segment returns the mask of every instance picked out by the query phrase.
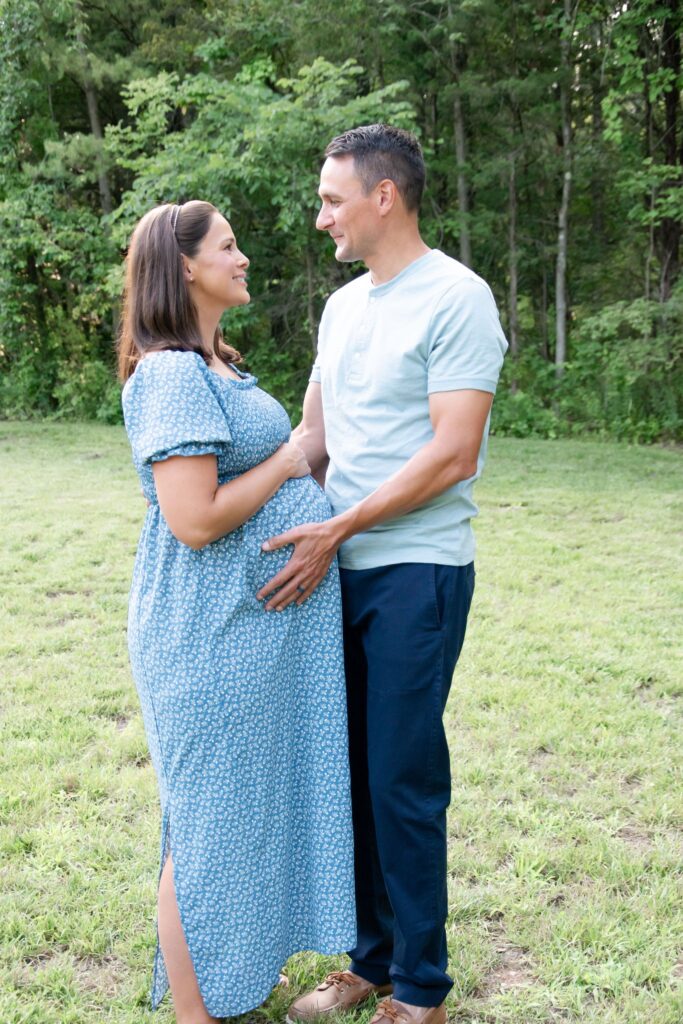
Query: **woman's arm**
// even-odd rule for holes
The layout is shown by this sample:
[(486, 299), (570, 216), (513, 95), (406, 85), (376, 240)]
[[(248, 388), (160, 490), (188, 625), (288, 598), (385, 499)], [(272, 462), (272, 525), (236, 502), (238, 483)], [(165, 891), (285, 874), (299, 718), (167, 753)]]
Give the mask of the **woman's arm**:
[(198, 550), (242, 525), (270, 499), (288, 478), (306, 476), (310, 471), (303, 452), (296, 443), (289, 441), (281, 446), (271, 457), (228, 483), (218, 486), (216, 455), (174, 456), (153, 464), (153, 474), (161, 511), (175, 537), (194, 550)]

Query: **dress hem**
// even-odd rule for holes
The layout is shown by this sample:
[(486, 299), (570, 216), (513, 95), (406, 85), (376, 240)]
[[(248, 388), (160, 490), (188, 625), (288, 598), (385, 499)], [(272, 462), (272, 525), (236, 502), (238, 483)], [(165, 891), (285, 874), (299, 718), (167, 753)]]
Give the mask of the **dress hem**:
[[(207, 1013), (218, 1018), (224, 1018), (238, 1016), (251, 1011), (262, 1005), (277, 986), (279, 978), (279, 968), (272, 982), (263, 990), (263, 994), (254, 1001), (237, 1004), (237, 1007), (218, 1008), (214, 1005), (204, 1002)], [(312, 951), (322, 956), (342, 955), (353, 949), (356, 943), (356, 933), (349, 935), (348, 942), (335, 943), (329, 947), (325, 944), (313, 943), (298, 943), (282, 956), (282, 965), (292, 956), (305, 951)], [(155, 1000), (151, 999), (151, 1007), (153, 1011), (158, 1010), (169, 989), (168, 984), (164, 992)]]

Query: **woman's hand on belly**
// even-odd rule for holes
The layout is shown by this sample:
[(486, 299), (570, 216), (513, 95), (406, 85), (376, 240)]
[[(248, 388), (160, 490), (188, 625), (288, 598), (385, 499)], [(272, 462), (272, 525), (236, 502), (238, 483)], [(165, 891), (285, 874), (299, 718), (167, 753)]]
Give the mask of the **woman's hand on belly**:
[(292, 441), (283, 444), (272, 456), (228, 482), (218, 485), (217, 457), (213, 454), (169, 457), (153, 464), (154, 481), (162, 513), (174, 536), (189, 547), (198, 550), (229, 533), (252, 517), (278, 490), (288, 479), (305, 477), (310, 471), (303, 451)]

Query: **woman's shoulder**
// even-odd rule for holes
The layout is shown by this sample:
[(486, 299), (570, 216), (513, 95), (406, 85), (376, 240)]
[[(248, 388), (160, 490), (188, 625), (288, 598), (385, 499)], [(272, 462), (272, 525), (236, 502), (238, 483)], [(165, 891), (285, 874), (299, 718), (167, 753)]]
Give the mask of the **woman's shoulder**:
[(136, 368), (135, 373), (142, 371), (142, 375), (171, 374), (194, 374), (206, 366), (204, 359), (198, 352), (187, 350), (164, 349), (148, 353), (140, 360)]
[(190, 407), (203, 399), (199, 397), (211, 388), (205, 363), (201, 355), (193, 351), (175, 350), (162, 350), (145, 355), (140, 361), (125, 385), (122, 394), (124, 416), (149, 405), (172, 405), (177, 409)]
[(176, 380), (200, 379), (206, 366), (205, 362), (200, 354), (194, 351), (165, 349), (148, 353), (138, 363), (134, 372), (126, 383), (124, 390), (135, 390), (153, 384), (158, 385), (165, 381), (172, 382)]

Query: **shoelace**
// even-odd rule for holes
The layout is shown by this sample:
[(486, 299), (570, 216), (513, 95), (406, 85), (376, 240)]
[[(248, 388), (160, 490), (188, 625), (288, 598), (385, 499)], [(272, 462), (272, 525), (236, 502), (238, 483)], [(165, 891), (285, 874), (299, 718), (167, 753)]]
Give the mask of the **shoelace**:
[(347, 971), (332, 972), (326, 976), (323, 983), (318, 987), (321, 989), (328, 988), (333, 985), (338, 988), (344, 985), (354, 985), (359, 983), (357, 978), (351, 973)]
[(376, 1016), (388, 1019), (394, 1022), (398, 1021), (400, 1018), (398, 1009), (390, 998), (382, 1001), (378, 1006)]

